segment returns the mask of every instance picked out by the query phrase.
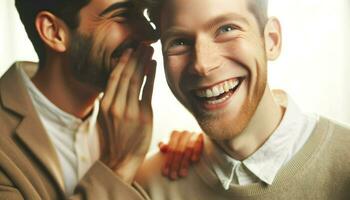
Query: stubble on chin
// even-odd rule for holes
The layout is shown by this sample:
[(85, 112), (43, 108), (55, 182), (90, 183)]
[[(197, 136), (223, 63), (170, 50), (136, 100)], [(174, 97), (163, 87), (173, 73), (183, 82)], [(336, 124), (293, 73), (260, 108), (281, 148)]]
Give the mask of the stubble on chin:
[(68, 51), (68, 55), (70, 62), (69, 68), (73, 75), (76, 80), (84, 84), (86, 84), (93, 88), (97, 90), (103, 91), (107, 84), (108, 79), (110, 72), (108, 65), (104, 60), (102, 55), (98, 56), (99, 52), (94, 52), (94, 42), (92, 37), (83, 35), (79, 33), (72, 33), (71, 45)]
[(241, 134), (247, 126), (255, 111), (255, 108), (246, 104), (239, 110), (237, 115), (233, 115), (227, 111), (219, 114), (211, 115), (207, 114), (203, 115), (203, 113), (199, 116), (195, 116), (201, 128), (211, 139), (218, 140), (230, 140)]

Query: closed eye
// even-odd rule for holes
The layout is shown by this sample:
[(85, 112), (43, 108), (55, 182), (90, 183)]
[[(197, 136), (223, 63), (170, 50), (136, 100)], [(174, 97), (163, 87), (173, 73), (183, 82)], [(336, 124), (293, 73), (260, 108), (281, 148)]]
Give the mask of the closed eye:
[(110, 16), (110, 20), (111, 19), (117, 22), (124, 22), (128, 20), (130, 16), (130, 12), (126, 10), (122, 10), (124, 11), (118, 11), (114, 13)]

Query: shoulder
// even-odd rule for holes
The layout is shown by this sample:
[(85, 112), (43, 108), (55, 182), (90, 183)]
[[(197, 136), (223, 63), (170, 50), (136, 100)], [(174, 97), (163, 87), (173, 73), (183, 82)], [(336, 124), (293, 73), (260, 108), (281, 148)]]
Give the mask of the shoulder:
[(350, 142), (350, 125), (348, 124), (342, 123), (331, 119), (323, 118), (323, 121), (326, 121), (328, 124), (328, 132), (331, 133), (331, 134), (333, 138), (338, 140), (340, 139), (344, 142)]
[(145, 186), (156, 179), (158, 181), (164, 179), (161, 173), (162, 166), (164, 165), (166, 157), (162, 153), (158, 152), (152, 155), (147, 159), (145, 161), (140, 168), (138, 172), (136, 177), (136, 181), (144, 187)]
[(323, 123), (323, 125), (327, 127), (326, 130), (328, 132), (326, 135), (326, 142), (325, 144), (324, 155), (326, 154), (330, 156), (329, 158), (334, 161), (341, 162), (339, 163), (345, 164), (350, 167), (350, 153), (349, 149), (350, 141), (350, 126), (346, 124), (335, 121), (334, 120), (321, 117), (319, 123)]

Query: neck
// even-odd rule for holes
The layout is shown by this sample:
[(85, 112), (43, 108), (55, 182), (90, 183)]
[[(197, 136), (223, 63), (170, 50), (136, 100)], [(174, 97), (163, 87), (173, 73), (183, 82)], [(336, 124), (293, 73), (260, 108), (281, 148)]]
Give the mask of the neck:
[(32, 79), (33, 82), (40, 91), (55, 105), (62, 110), (78, 118), (84, 119), (90, 114), (93, 108), (95, 101), (99, 94), (99, 91), (94, 90), (85, 85), (82, 84), (75, 80), (69, 72), (67, 74), (67, 64), (63, 62), (61, 58), (48, 58), (46, 62), (40, 66), (40, 68)]
[(250, 156), (260, 148), (272, 134), (278, 126), (282, 118), (284, 113), (284, 109), (279, 105), (275, 101), (273, 97), (272, 92), (267, 85), (264, 94), (256, 110), (247, 127), (239, 135), (234, 138), (230, 140), (218, 142), (219, 146), (221, 146), (229, 155), (238, 160), (244, 160)]

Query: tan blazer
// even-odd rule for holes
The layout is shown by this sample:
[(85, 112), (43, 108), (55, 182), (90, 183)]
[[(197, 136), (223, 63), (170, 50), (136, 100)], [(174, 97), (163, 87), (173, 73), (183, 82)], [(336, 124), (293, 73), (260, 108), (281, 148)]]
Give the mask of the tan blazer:
[(133, 187), (129, 186), (123, 182), (107, 167), (99, 161), (95, 163), (83, 178), (78, 185), (73, 196), (69, 197), (64, 197), (64, 182), (60, 165), (54, 147), (45, 131), (41, 122), (34, 108), (29, 95), (19, 74), (19, 67), (26, 68), (33, 72), (38, 66), (34, 63), (24, 62), (14, 64), (4, 75), (0, 80), (0, 200), (10, 200), (14, 199), (37, 200), (66, 199), (82, 199), (105, 200), (109, 199), (126, 200), (136, 200), (149, 199), (143, 191), (137, 184), (133, 184)]

